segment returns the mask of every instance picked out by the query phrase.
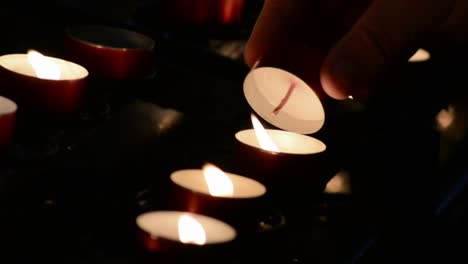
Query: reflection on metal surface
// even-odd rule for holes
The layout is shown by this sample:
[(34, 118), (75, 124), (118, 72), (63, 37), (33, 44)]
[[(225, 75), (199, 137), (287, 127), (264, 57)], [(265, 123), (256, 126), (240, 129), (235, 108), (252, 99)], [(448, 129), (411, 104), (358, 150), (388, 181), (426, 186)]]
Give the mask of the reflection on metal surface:
[(420, 49), (407, 61), (412, 62), (421, 62), (429, 60), (430, 58), (431, 57), (429, 52), (423, 49)]
[(458, 180), (448, 192), (439, 204), (435, 212), (437, 216), (444, 212), (447, 207), (454, 202), (457, 197), (465, 190), (466, 190), (466, 186), (468, 185), (468, 172), (466, 171), (465, 171)]
[(272, 209), (272, 210), (269, 215), (265, 216), (258, 224), (258, 228), (259, 232), (267, 232), (274, 231), (285, 226), (286, 222), (286, 219), (282, 212), (278, 210)]
[(232, 25), (241, 22), (244, 13), (244, 9), (246, 2), (245, 0), (205, 0), (201, 1), (189, 0), (171, 0), (169, 1), (161, 1), (165, 2), (162, 6), (163, 15), (171, 21), (178, 23), (196, 25), (194, 24), (203, 25), (211, 24), (214, 25)]
[(236, 21), (240, 21), (242, 17), (242, 15), (244, 8), (244, 0), (218, 0), (221, 4), (222, 18), (222, 22), (225, 24), (229, 24)]
[(447, 109), (443, 109), (438, 113), (436, 117), (437, 127), (439, 131), (443, 131), (448, 129), (453, 123), (455, 119), (455, 111), (453, 106), (451, 104)]
[(228, 41), (220, 40), (210, 40), (210, 45), (212, 50), (216, 53), (224, 57), (231, 58), (229, 59), (236, 60), (241, 60), (243, 57), (243, 53), (245, 48), (246, 42), (245, 40), (232, 40)]
[(453, 103), (446, 108), (440, 111), (435, 118), (436, 128), (439, 132), (440, 136), (440, 161), (443, 165), (452, 158), (457, 153), (461, 150), (466, 143), (467, 128), (468, 120), (468, 98), (464, 98), (456, 102)]
[(354, 96), (350, 95), (345, 100), (341, 100), (340, 99), (339, 104), (343, 106), (345, 110), (350, 112), (355, 113), (361, 112), (365, 109), (365, 105), (361, 102), (360, 103), (359, 98), (356, 98), (355, 100)]
[(351, 192), (350, 179), (349, 173), (343, 170), (339, 172), (327, 183), (325, 190), (325, 193), (338, 194), (350, 194)]

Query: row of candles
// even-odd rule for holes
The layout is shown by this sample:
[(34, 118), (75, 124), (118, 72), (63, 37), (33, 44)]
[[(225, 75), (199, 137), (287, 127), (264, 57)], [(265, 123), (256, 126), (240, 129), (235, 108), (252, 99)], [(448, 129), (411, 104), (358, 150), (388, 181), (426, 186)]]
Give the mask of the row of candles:
[[(267, 189), (265, 185), (256, 180), (235, 174), (225, 173), (213, 165), (206, 165), (203, 170), (183, 170), (174, 172), (171, 176), (172, 182), (180, 188), (176, 200), (183, 201), (177, 207), (188, 212), (151, 212), (138, 216), (137, 224), (148, 236), (145, 245), (148, 249), (159, 249), (162, 239), (192, 244), (223, 243), (235, 238), (236, 230), (228, 224), (214, 218), (202, 215), (222, 214), (233, 209), (236, 203), (245, 205), (264, 195)], [(45, 56), (35, 51), (29, 51), (28, 54), (13, 54), (0, 57), (0, 76), (15, 89), (13, 96), (29, 107), (54, 112), (70, 112), (79, 109), (76, 93), (77, 89), (84, 89), (88, 72), (84, 67), (69, 61)], [(253, 164), (260, 169), (251, 172), (261, 180), (265, 180), (264, 175), (272, 178), (271, 168), (278, 170), (274, 173), (282, 177), (287, 173), (283, 169), (300, 159), (303, 163), (298, 165), (302, 169), (309, 165), (307, 159), (301, 159), (325, 151), (326, 147), (321, 141), (300, 134), (279, 130), (265, 130), (258, 119), (252, 114), (252, 122), (254, 129), (240, 131), (235, 135), (244, 156), (253, 158), (248, 163)], [(1, 141), (4, 146), (12, 142), (16, 108), (15, 101), (0, 97), (0, 124), (2, 128)], [(241, 206), (231, 213), (240, 214), (245, 208)], [(255, 77), (248, 77), (245, 86), (250, 87), (250, 80)], [(260, 70), (261, 75), (266, 74)], [(217, 200), (213, 197), (222, 198)]]
[(137, 217), (137, 225), (143, 232), (143, 244), (146, 249), (157, 252), (161, 252), (168, 248), (173, 248), (174, 243), (194, 245), (223, 244), (234, 239), (238, 232), (250, 232), (258, 224), (256, 216), (262, 205), (261, 201), (267, 192), (288, 189), (288, 186), (304, 177), (316, 178), (307, 182), (317, 186), (305, 186), (310, 191), (321, 191), (328, 181), (327, 177), (316, 175), (309, 170), (315, 165), (321, 166), (326, 159), (326, 146), (322, 141), (302, 134), (315, 133), (324, 125), (325, 112), (318, 96), (305, 82), (293, 74), (278, 68), (255, 66), (246, 77), (243, 85), (245, 98), (258, 115), (280, 129), (265, 129), (257, 117), (252, 114), (251, 118), (253, 129), (248, 129), (237, 132), (234, 136), (236, 144), (235, 156), (236, 160), (236, 170), (242, 174), (226, 173), (212, 164), (205, 165), (202, 170), (181, 170), (171, 173), (170, 179), (174, 187), (170, 203), (176, 211), (155, 211), (145, 213)]
[[(174, 172), (170, 177), (175, 186), (179, 189), (174, 199), (180, 202), (175, 207), (180, 211), (159, 211), (146, 213), (137, 217), (137, 225), (147, 236), (143, 239), (145, 248), (152, 250), (159, 250), (166, 245), (175, 242), (194, 244), (203, 244), (224, 243), (235, 239), (237, 231), (233, 226), (208, 215), (222, 217), (226, 214), (245, 216), (242, 212), (266, 193), (268, 182), (267, 177), (285, 177), (288, 173), (285, 169), (296, 161), (302, 161), (294, 165), (302, 169), (309, 165), (309, 158), (318, 153), (325, 151), (326, 147), (321, 141), (296, 133), (279, 130), (265, 130), (256, 116), (252, 115), (252, 121), (254, 128), (238, 132), (235, 136), (243, 156), (251, 159), (245, 164), (252, 164), (259, 169), (251, 171), (257, 179), (224, 172), (213, 165), (207, 165), (201, 170), (183, 170)], [(4, 79), (11, 78), (8, 82), (19, 94), (12, 93), (21, 103), (42, 111), (59, 112), (71, 112), (79, 109), (79, 104), (74, 102), (77, 98), (73, 93), (77, 88), (84, 89), (88, 75), (86, 68), (73, 62), (45, 56), (35, 51), (31, 51), (26, 54), (13, 54), (0, 57), (0, 77)], [(4, 146), (12, 142), (15, 114), (17, 107), (14, 101), (1, 97), (0, 103), (2, 135), (2, 142)], [(249, 87), (250, 79), (255, 77), (248, 77), (245, 86)], [(260, 70), (261, 75), (266, 74)], [(272, 169), (277, 171), (272, 174)], [(283, 111), (289, 111), (287, 107)]]
[[(250, 217), (252, 212), (248, 204), (255, 204), (255, 200), (266, 194), (267, 186), (275, 185), (275, 179), (287, 186), (289, 180), (295, 181), (294, 177), (301, 176), (301, 172), (307, 171), (324, 161), (323, 154), (327, 147), (322, 141), (299, 133), (275, 129), (265, 129), (257, 118), (252, 114), (251, 119), (254, 128), (238, 132), (235, 136), (238, 147), (238, 166), (244, 166), (244, 170), (256, 179), (224, 172), (212, 164), (205, 165), (202, 170), (182, 170), (171, 173), (170, 179), (178, 190), (173, 198), (180, 203), (174, 207), (185, 211), (158, 211), (145, 213), (137, 217), (137, 224), (146, 234), (143, 240), (146, 248), (153, 251), (162, 251), (168, 244), (160, 242), (167, 240), (179, 243), (201, 245), (223, 243), (233, 240), (236, 236), (236, 229), (224, 222), (206, 215), (214, 216), (239, 215), (237, 219), (227, 218), (235, 225)], [(289, 130), (305, 133), (312, 133), (320, 129), (324, 121), (324, 114), (322, 106), (310, 87), (292, 74), (276, 68), (261, 67), (252, 71), (245, 80), (244, 85), (245, 95), (251, 106), (269, 122)], [(427, 60), (430, 56), (427, 51), (421, 49), (412, 56), (409, 62), (419, 62)], [(326, 183), (338, 184), (334, 181), (327, 178), (314, 181), (319, 187)], [(309, 172), (310, 177), (319, 176)], [(291, 86), (295, 90), (291, 94)], [(330, 189), (337, 187), (330, 185)]]
[[(288, 171), (289, 166), (299, 166), (301, 170), (306, 170), (317, 157), (326, 150), (326, 145), (320, 141), (311, 137), (281, 130), (265, 129), (253, 114), (251, 118), (254, 128), (243, 130), (235, 134), (238, 150), (237, 156), (250, 159), (247, 163), (259, 168), (251, 171), (250, 166), (243, 167), (250, 177), (226, 172), (212, 164), (207, 164), (201, 169), (191, 169), (175, 171), (169, 176), (174, 188), (171, 197), (171, 206), (177, 211), (154, 211), (145, 213), (137, 217), (137, 225), (143, 232), (142, 241), (145, 248), (151, 251), (158, 252), (173, 248), (175, 243), (202, 245), (226, 243), (234, 239), (238, 231), (252, 231), (257, 224), (255, 216), (267, 191), (267, 186), (273, 185), (274, 178), (281, 178), (282, 184), (287, 184), (288, 179), (294, 181), (294, 172)], [(238, 165), (245, 164), (240, 159)]]
[[(324, 123), (324, 111), (319, 99), (308, 85), (292, 74), (277, 68), (259, 67), (252, 70), (244, 81), (244, 93), (249, 104), (266, 120), (275, 125), (288, 131), (273, 129), (264, 129), (259, 120), (253, 115), (251, 116), (253, 128), (236, 133), (238, 168), (253, 178), (225, 172), (210, 164), (204, 166), (202, 170), (182, 170), (171, 173), (170, 179), (177, 190), (173, 198), (176, 202), (174, 207), (184, 211), (156, 211), (143, 214), (137, 217), (137, 224), (145, 233), (143, 241), (147, 249), (159, 252), (168, 248), (175, 243), (202, 245), (224, 243), (233, 240), (236, 236), (236, 229), (228, 224), (210, 216), (225, 218), (237, 228), (255, 213), (255, 201), (266, 194), (267, 187), (290, 184), (302, 176), (318, 178), (309, 182), (315, 183), (319, 192), (328, 182), (332, 190), (341, 178), (334, 181), (309, 172), (315, 166), (321, 166), (325, 161), (326, 146), (322, 141), (300, 133), (312, 133), (318, 131)], [(412, 56), (409, 62), (419, 62), (428, 60), (430, 56), (427, 51), (421, 49)], [(307, 186), (312, 192), (314, 191), (314, 186)], [(237, 219), (228, 217), (237, 214)]]
[[(288, 185), (286, 177), (308, 176), (318, 178), (313, 181), (319, 190), (328, 182), (329, 178), (307, 173), (314, 164), (320, 166), (324, 161), (326, 146), (322, 141), (302, 134), (310, 134), (319, 130), (324, 124), (325, 113), (319, 98), (309, 86), (293, 74), (280, 69), (268, 67), (257, 67), (249, 73), (244, 82), (244, 93), (247, 100), (257, 114), (270, 123), (282, 129), (264, 129), (259, 120), (252, 114), (252, 123), (254, 128), (238, 132), (235, 136), (237, 146), (240, 169), (250, 177), (225, 172), (213, 165), (207, 165), (201, 170), (182, 170), (174, 172), (169, 178), (177, 190), (174, 197), (176, 211), (155, 211), (145, 213), (137, 217), (136, 223), (142, 233), (145, 248), (152, 251), (162, 251), (167, 245), (182, 244), (199, 245), (225, 243), (236, 238), (236, 219), (229, 223), (218, 219), (228, 215), (238, 215), (242, 218), (247, 209), (258, 199), (264, 196), (270, 186)], [(87, 80), (89, 73), (110, 78), (129, 78), (142, 77), (151, 71), (151, 64), (148, 60), (152, 55), (154, 44), (148, 37), (130, 31), (103, 27), (89, 27), (76, 30), (77, 34), (68, 36), (66, 45), (76, 56), (76, 61), (81, 61), (85, 67), (74, 62), (45, 56), (35, 51), (31, 51), (26, 54), (13, 54), (0, 56), (0, 78), (2, 86), (1, 92), (18, 101), (20, 105), (40, 111), (53, 112), (71, 112), (78, 111), (82, 105)], [(0, 97), (0, 146), (10, 145), (13, 140), (17, 106), (15, 102), (5, 97)], [(138, 41), (136, 47), (124, 46), (105, 46), (106, 43), (95, 43), (93, 36), (99, 35), (102, 41), (102, 34), (110, 36), (110, 39), (123, 38), (128, 35), (137, 36)]]
[(136, 79), (151, 75), (153, 68), (153, 61), (155, 46), (154, 40), (140, 33), (124, 29), (101, 26), (76, 26), (68, 29), (65, 35), (64, 45), (67, 59), (45, 56), (38, 52), (32, 50), (25, 54), (9, 54), (0, 56), (0, 94), (4, 96), (0, 98), (0, 147), (5, 147), (12, 143), (16, 120), (17, 104), (22, 108), (49, 113), (71, 113), (78, 112), (84, 104), (89, 76), (113, 79)]

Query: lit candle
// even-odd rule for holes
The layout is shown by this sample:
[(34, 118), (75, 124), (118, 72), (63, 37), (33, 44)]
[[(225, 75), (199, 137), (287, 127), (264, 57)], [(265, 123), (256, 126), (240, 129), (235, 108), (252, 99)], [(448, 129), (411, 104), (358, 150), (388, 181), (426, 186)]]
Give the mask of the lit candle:
[[(319, 97), (310, 86), (294, 74), (278, 68), (270, 67), (254, 67), (245, 78), (243, 87), (246, 100), (256, 113), (271, 124), (284, 130), (269, 129), (265, 131), (259, 122), (254, 116), (252, 120), (255, 130), (250, 129), (238, 132), (235, 136), (237, 144), (237, 165), (241, 173), (247, 173), (264, 184), (269, 188), (286, 190), (292, 192), (306, 189), (309, 192), (321, 192), (334, 172), (334, 166), (331, 166), (330, 152), (326, 151), (326, 145), (320, 140), (304, 135), (314, 133), (320, 130), (325, 122), (325, 111)], [(264, 145), (265, 140), (273, 142), (276, 146)]]
[(76, 26), (78, 27), (69, 28), (65, 37), (65, 51), (72, 61), (74, 61), (86, 67), (92, 75), (103, 77), (118, 79), (132, 79), (145, 77), (153, 73), (153, 63), (155, 44), (154, 40), (147, 36), (136, 32), (120, 28), (101, 26)]
[(11, 54), (0, 56), (0, 80), (2, 83), (1, 91), (5, 94), (17, 101), (20, 106), (24, 105), (27, 108), (33, 108), (36, 110), (52, 112), (73, 112), (78, 110), (82, 105), (84, 98), (88, 71), (83, 67), (72, 62), (56, 58), (48, 57), (31, 50), (28, 54)]
[(16, 123), (16, 115), (17, 107), (16, 103), (7, 98), (0, 96), (0, 149), (11, 144), (13, 140), (14, 130)]
[(153, 211), (139, 215), (136, 219), (136, 223), (139, 229), (142, 244), (145, 249), (151, 252), (156, 252), (163, 254), (175, 255), (181, 253), (182, 250), (198, 249), (202, 246), (219, 245), (225, 244), (235, 239), (237, 235), (236, 231), (233, 227), (226, 223), (214, 218), (202, 215), (185, 212), (175, 211)]
[(325, 111), (319, 98), (312, 88), (295, 75), (281, 69), (270, 67), (260, 67), (252, 70), (245, 79), (244, 84), (244, 94), (247, 101), (257, 114), (270, 123), (280, 128), (285, 130), (303, 134), (308, 134), (316, 132), (323, 126), (325, 119)]
[(326, 145), (321, 141), (312, 137), (287, 131), (272, 129), (264, 129), (259, 120), (252, 114), (251, 118), (254, 129), (245, 130), (238, 132), (235, 136), (238, 141), (249, 146), (266, 152), (270, 152), (273, 155), (283, 154), (300, 155), (307, 155), (320, 153), (326, 151)]
[[(262, 202), (262, 198), (266, 192), (265, 186), (257, 181), (243, 176), (224, 172), (212, 164), (206, 164), (201, 171), (196, 169), (185, 170), (181, 170), (173, 172), (170, 177), (174, 187), (171, 200), (171, 207), (176, 209), (213, 216), (233, 224), (237, 229), (252, 228), (257, 224), (257, 215)], [(250, 213), (248, 218), (245, 215), (246, 211)]]
[(328, 156), (326, 151), (326, 145), (321, 141), (312, 137), (287, 131), (272, 129), (264, 129), (256, 117), (252, 115), (252, 119), (255, 129), (251, 129), (243, 130), (235, 134), (237, 145), (236, 152), (237, 168), (243, 173), (247, 173), (264, 184), (274, 192), (278, 189), (294, 191), (297, 187), (305, 188), (310, 192), (318, 192), (322, 191), (330, 177), (327, 170)]

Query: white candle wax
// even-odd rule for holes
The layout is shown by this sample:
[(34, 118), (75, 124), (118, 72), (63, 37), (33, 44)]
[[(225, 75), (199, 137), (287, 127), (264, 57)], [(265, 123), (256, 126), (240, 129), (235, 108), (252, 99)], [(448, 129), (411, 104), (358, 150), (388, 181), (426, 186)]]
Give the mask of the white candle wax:
[[(326, 145), (319, 140), (308, 136), (286, 131), (269, 129), (266, 129), (267, 134), (268, 134), (274, 143), (279, 147), (280, 153), (297, 154), (313, 154), (322, 152), (326, 150)], [(235, 138), (244, 144), (257, 148), (262, 149), (262, 147), (260, 146), (257, 138), (254, 129), (250, 129), (237, 132)]]
[[(37, 77), (34, 69), (30, 62), (29, 62), (27, 54), (10, 54), (6, 55), (0, 56), (0, 66), (1, 66), (13, 72), (24, 75), (32, 77)], [(75, 63), (68, 61), (56, 58), (44, 56), (47, 58), (58, 66), (60, 70), (60, 80), (75, 80), (84, 78), (88, 76), (88, 71), (83, 67)]]
[(259, 67), (251, 71), (244, 80), (244, 94), (248, 102), (257, 114), (270, 123), (282, 129), (298, 133), (305, 134), (313, 133), (317, 131), (323, 126), (325, 119), (325, 113), (322, 104), (320, 100), (313, 90), (303, 81), (296, 76), (286, 71), (277, 68), (267, 67)]
[(0, 96), (0, 116), (11, 114), (17, 111), (17, 104), (11, 100), (7, 98)]
[(172, 211), (156, 211), (154, 212), (149, 212), (138, 216), (136, 220), (138, 227), (152, 236), (156, 239), (159, 237), (165, 239), (178, 242), (181, 242), (179, 231), (179, 221), (182, 215), (189, 216), (198, 222), (198, 223), (203, 229), (206, 240), (204, 244), (217, 244), (231, 241), (237, 236), (235, 229), (229, 225), (219, 220), (205, 216), (191, 213)]
[[(230, 173), (225, 173), (229, 178), (233, 185), (233, 191), (232, 195), (221, 196), (224, 197), (236, 199), (249, 198), (254, 198), (259, 197), (265, 194), (266, 190), (265, 186), (258, 182), (252, 179), (238, 175)], [(170, 177), (173, 182), (178, 185), (186, 189), (201, 193), (208, 195), (211, 195), (206, 181), (204, 175), (203, 170), (190, 169), (192, 170), (180, 170), (172, 173)]]

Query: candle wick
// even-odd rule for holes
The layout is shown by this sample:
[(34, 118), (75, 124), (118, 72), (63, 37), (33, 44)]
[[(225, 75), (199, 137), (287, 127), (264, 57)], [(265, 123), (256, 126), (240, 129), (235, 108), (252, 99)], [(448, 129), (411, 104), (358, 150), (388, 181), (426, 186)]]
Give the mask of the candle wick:
[(276, 108), (273, 110), (271, 114), (273, 115), (277, 115), (279, 113), (289, 100), (291, 96), (294, 89), (296, 88), (297, 84), (295, 81), (291, 81), (291, 85), (289, 87), (287, 92)]
[(260, 57), (259, 59), (255, 61), (255, 62), (251, 68), (251, 70), (253, 70), (257, 68), (260, 63)]

